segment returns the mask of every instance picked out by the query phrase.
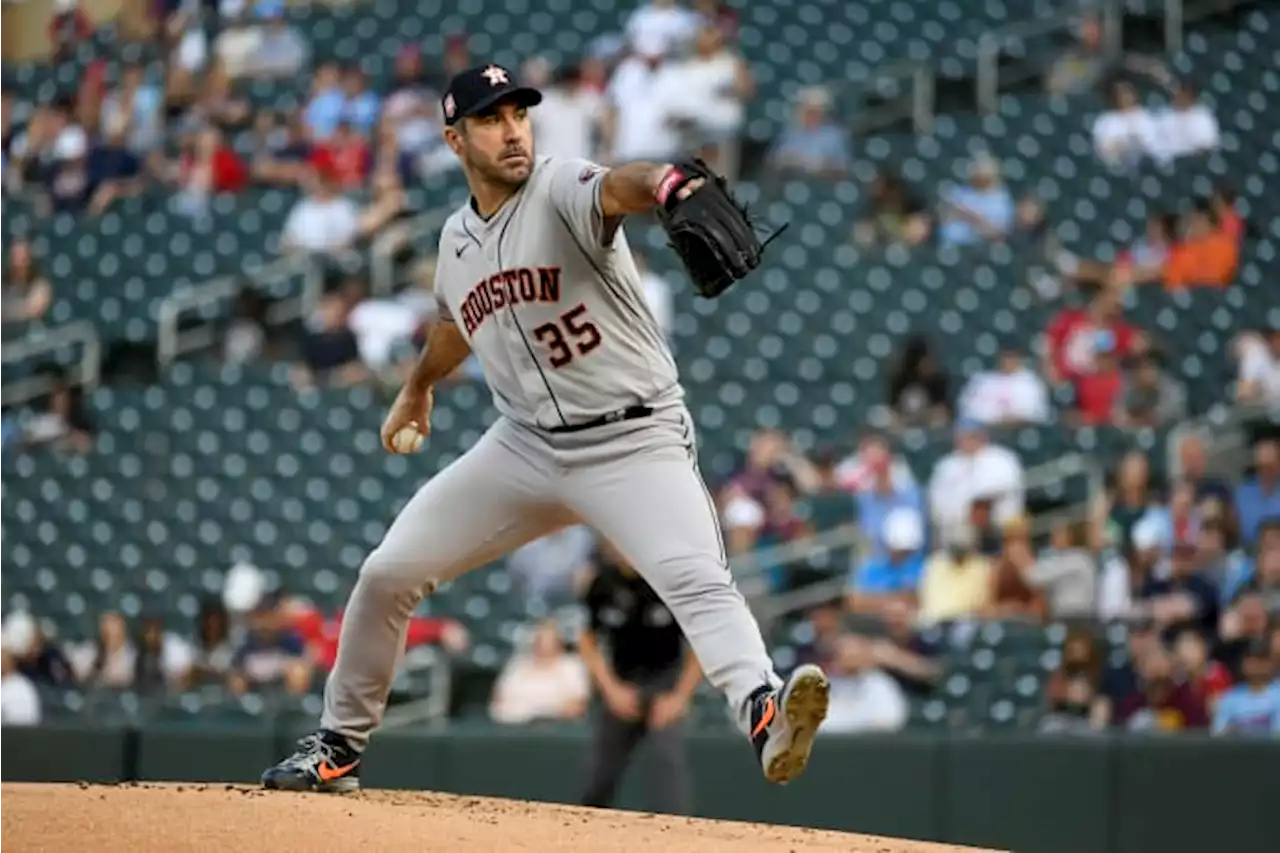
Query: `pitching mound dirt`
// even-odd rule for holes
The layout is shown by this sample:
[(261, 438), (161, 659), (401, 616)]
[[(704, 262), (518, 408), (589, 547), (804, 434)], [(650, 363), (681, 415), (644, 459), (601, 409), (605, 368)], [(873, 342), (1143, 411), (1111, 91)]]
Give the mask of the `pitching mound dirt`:
[(559, 853), (563, 851), (594, 853), (726, 853), (818, 853), (946, 853), (959, 847), (833, 832), (567, 807), (525, 802), (413, 792), (375, 791), (347, 797), (291, 794), (220, 785), (142, 785), (118, 786), (3, 784), (2, 846), (13, 853), (249, 853), (311, 853), (332, 850), (378, 853)]

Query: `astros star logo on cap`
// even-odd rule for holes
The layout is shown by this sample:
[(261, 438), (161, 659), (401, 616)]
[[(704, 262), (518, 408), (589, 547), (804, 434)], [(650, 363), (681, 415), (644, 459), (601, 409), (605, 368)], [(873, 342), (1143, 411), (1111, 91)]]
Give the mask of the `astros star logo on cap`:
[(482, 74), (489, 82), (491, 86), (498, 86), (509, 82), (508, 74), (505, 70), (494, 65), (486, 67)]

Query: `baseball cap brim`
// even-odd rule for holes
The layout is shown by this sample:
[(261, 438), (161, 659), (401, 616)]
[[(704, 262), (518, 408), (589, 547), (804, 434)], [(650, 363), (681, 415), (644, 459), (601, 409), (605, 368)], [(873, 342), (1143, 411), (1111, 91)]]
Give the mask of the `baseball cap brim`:
[(517, 86), (497, 91), (473, 104), (464, 111), (460, 111), (451, 119), (447, 120), (446, 124), (456, 124), (462, 117), (479, 115), (488, 112), (502, 102), (512, 102), (521, 107), (526, 108), (535, 106), (541, 103), (543, 96), (541, 92), (535, 88), (523, 86)]

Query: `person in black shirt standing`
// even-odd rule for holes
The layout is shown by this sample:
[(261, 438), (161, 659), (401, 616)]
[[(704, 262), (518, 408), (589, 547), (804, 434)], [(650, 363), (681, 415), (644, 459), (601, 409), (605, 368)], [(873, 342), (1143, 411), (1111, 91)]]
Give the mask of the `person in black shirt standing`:
[(650, 797), (653, 810), (680, 815), (690, 810), (692, 781), (680, 723), (702, 678), (701, 670), (669, 608), (612, 546), (603, 544), (596, 561), (596, 571), (584, 595), (589, 621), (579, 641), (579, 651), (604, 702), (594, 720), (594, 735), (583, 805), (602, 807), (611, 805), (632, 753), (642, 740), (648, 739), (654, 751), (655, 765)]

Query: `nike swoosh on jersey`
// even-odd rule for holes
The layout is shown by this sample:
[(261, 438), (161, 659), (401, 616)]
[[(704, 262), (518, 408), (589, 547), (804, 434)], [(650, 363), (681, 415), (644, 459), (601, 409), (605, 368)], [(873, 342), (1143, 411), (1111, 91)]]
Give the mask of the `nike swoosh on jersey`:
[(464, 243), (455, 249), (455, 255), (458, 259), (462, 256), (469, 247), (469, 244)]

